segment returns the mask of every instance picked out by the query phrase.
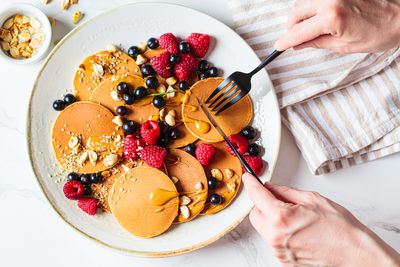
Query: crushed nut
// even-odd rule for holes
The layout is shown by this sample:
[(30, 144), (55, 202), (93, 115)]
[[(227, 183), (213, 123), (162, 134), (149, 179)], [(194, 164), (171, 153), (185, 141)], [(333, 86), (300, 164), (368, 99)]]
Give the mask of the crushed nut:
[(233, 176), (233, 171), (232, 170), (227, 168), (226, 170), (225, 168), (225, 173), (228, 179), (232, 178)]
[(121, 165), (124, 171), (126, 172), (130, 170), (131, 169), (127, 166), (123, 164)]
[(75, 24), (80, 23), (78, 22), (82, 19), (83, 15), (82, 12), (78, 11), (74, 13), (72, 19), (72, 23)]
[(113, 90), (110, 94), (112, 99), (116, 101), (121, 101), (122, 99), (118, 93), (118, 92)]
[(188, 219), (190, 215), (190, 212), (187, 206), (180, 206), (180, 212), (182, 216), (184, 219)]
[(194, 189), (200, 190), (204, 189), (203, 188), (202, 184), (203, 183), (199, 182), (194, 186), (196, 188)]
[(70, 0), (70, 2), (73, 6), (74, 5), (78, 3), (78, 0)]
[(173, 108), (172, 110), (168, 110), (170, 111), (166, 114), (168, 114), (175, 118), (176, 116), (176, 112)]
[(157, 87), (157, 92), (160, 93), (165, 93), (166, 92), (166, 88), (164, 84), (160, 84), (158, 88)]
[(94, 72), (97, 76), (102, 76), (104, 74), (104, 70), (102, 65), (97, 64), (93, 64), (92, 68)]
[(119, 126), (121, 127), (123, 124), (122, 120), (120, 116), (115, 116), (113, 120), (111, 121), (113, 122)]
[(84, 151), (79, 158), (77, 163), (80, 165), (83, 165), (88, 158), (88, 152), (86, 151)]
[(147, 59), (141, 55), (139, 54), (136, 59), (136, 63), (137, 65), (141, 65), (147, 62)]
[(168, 92), (172, 91), (170, 94), (169, 92), (166, 96), (167, 99), (173, 98), (175, 96), (175, 92), (173, 92), (175, 90), (172, 86), (168, 86), (167, 92)]
[(91, 150), (88, 151), (89, 157), (89, 159), (93, 166), (95, 166), (97, 161), (98, 157), (97, 153)]
[(12, 18), (8, 19), (3, 25), (3, 28), (7, 30), (8, 30), (12, 27), (14, 23), (14, 19)]
[(191, 199), (185, 195), (184, 195), (180, 197), (180, 205), (188, 205), (191, 201)]
[(77, 137), (75, 136), (71, 136), (70, 141), (69, 139), (68, 146), (71, 148), (73, 148), (78, 145), (79, 141)]
[(30, 25), (35, 29), (39, 29), (41, 27), (41, 23), (40, 22), (37, 18), (33, 17), (30, 19)]
[(14, 47), (11, 47), (9, 51), (12, 57), (14, 58), (18, 58), (20, 55), (18, 48), (17, 48), (13, 46)]
[(172, 175), (171, 179), (174, 183), (175, 185), (179, 180), (177, 177), (173, 176)]
[(107, 178), (111, 176), (111, 172), (107, 170), (102, 172), (101, 171), (101, 176)]
[(211, 176), (215, 178), (219, 181), (222, 181), (223, 180), (223, 176), (222, 172), (218, 169), (217, 168), (213, 168), (211, 171)]
[(117, 47), (115, 45), (111, 44), (110, 44), (108, 45), (107, 45), (106, 49), (108, 50), (106, 51), (112, 52), (116, 52), (117, 51)]
[(159, 110), (159, 115), (160, 119), (164, 119), (163, 118), (165, 114), (165, 108), (163, 108)]
[(227, 185), (228, 189), (231, 191), (235, 191), (236, 187), (236, 184), (234, 180), (232, 180), (228, 182)]
[(62, 11), (63, 10), (69, 9), (68, 8), (70, 5), (70, 0), (62, 0), (61, 7)]
[(171, 86), (174, 86), (172, 85), (176, 84), (177, 80), (176, 77), (173, 76), (171, 77), (167, 79), (166, 78), (166, 83)]
[(169, 114), (168, 113), (165, 117), (165, 121), (168, 125), (172, 127), (175, 126), (176, 123), (174, 117)]
[(138, 47), (141, 51), (142, 53), (146, 51), (147, 47), (147, 42), (140, 42), (138, 46)]
[(103, 163), (106, 167), (110, 167), (116, 164), (118, 160), (118, 155), (114, 154), (111, 154), (107, 156), (103, 159)]
[(2, 41), (0, 41), (0, 43), (2, 47), (3, 50), (8, 51), (10, 50), (10, 46), (8, 42)]

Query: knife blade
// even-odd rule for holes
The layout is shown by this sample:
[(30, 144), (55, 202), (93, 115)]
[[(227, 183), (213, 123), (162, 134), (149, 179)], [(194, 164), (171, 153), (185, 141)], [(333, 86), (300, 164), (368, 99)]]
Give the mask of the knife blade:
[(211, 114), (206, 108), (200, 99), (196, 96), (196, 98), (202, 110), (207, 117), (210, 122), (213, 126), (225, 140), (230, 147), (238, 158), (242, 164), (245, 170), (251, 174), (263, 185), (262, 181), (259, 178), (254, 171), (240, 154), (234, 146), (230, 141), (224, 132), (215, 120)]

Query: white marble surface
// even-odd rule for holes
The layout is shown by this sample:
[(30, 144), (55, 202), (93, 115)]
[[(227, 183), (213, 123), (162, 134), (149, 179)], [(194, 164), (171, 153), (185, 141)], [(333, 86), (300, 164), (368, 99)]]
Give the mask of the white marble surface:
[[(0, 138), (0, 256), (1, 266), (133, 266), (276, 266), (280, 266), (252, 227), (247, 219), (229, 234), (211, 245), (191, 253), (175, 257), (159, 259), (143, 259), (119, 254), (87, 239), (67, 225), (52, 209), (39, 189), (30, 167), (27, 153), (25, 133), (26, 114), (29, 97), (33, 82), (42, 62), (27, 66), (16, 66), (0, 61)], [(318, 177), (311, 175), (294, 142), (292, 137), (284, 128), (280, 157), (273, 179), (275, 183), (288, 185), (307, 190), (315, 190), (347, 207), (361, 220), (398, 251), (400, 250), (400, 196), (398, 192), (400, 187), (400, 154), (394, 155), (359, 166)], [(79, 4), (66, 12), (60, 10), (60, 0), (52, 0), (49, 5), (43, 6), (39, 0), (29, 1), (57, 19), (54, 35), (55, 41), (72, 29), (71, 16), (74, 11), (81, 10), (85, 13), (85, 20), (110, 8), (133, 1), (123, 0), (80, 0)], [(232, 20), (225, 0), (167, 0), (162, 2), (178, 3), (206, 12), (232, 27)], [(14, 2), (13, 0), (0, 0), (0, 9)]]

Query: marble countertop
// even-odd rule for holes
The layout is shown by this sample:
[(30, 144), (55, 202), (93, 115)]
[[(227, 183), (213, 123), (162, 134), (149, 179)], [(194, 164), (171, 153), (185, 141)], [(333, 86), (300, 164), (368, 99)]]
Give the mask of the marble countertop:
[[(69, 226), (55, 213), (41, 192), (31, 169), (27, 153), (25, 132), (26, 116), (29, 98), (34, 79), (43, 61), (32, 65), (22, 66), (11, 65), (5, 62), (0, 62), (1, 91), (0, 102), (0, 210), (0, 261), (3, 266), (93, 266), (172, 266), (279, 266), (278, 262), (246, 219), (235, 229), (215, 243), (196, 251), (176, 257), (157, 259), (136, 258), (115, 252), (84, 238)], [(290, 133), (284, 128), (280, 155), (273, 179), (274, 183), (292, 186), (300, 189), (317, 191), (346, 207), (394, 248), (400, 251), (400, 193), (400, 153), (373, 162), (343, 170), (328, 175), (314, 176), (310, 173)], [(61, 0), (52, 0), (49, 5), (44, 6), (39, 0), (29, 0), (34, 4), (57, 20), (52, 41), (58, 40), (73, 28), (71, 18), (74, 11), (80, 10), (85, 14), (84, 21), (115, 6), (138, 1), (120, 0), (80, 0), (78, 5), (67, 11), (60, 11)], [(213, 16), (230, 26), (234, 25), (225, 0), (166, 0), (161, 2), (176, 3), (197, 9)], [(1, 0), (0, 9), (14, 2), (13, 0)]]

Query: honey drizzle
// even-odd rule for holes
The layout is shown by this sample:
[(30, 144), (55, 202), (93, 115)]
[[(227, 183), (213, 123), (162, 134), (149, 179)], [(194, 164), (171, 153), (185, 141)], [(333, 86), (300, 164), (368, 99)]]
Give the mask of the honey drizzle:
[(165, 158), (166, 166), (170, 166), (176, 164), (183, 164), (187, 166), (187, 167), (191, 167), (189, 165), (181, 161), (180, 157), (176, 157), (176, 159), (170, 158), (171, 157), (167, 157)]
[(150, 194), (150, 202), (154, 205), (158, 206), (162, 206), (169, 201), (174, 198), (180, 195), (179, 194), (179, 193), (175, 191), (170, 191), (162, 189), (154, 189)]

